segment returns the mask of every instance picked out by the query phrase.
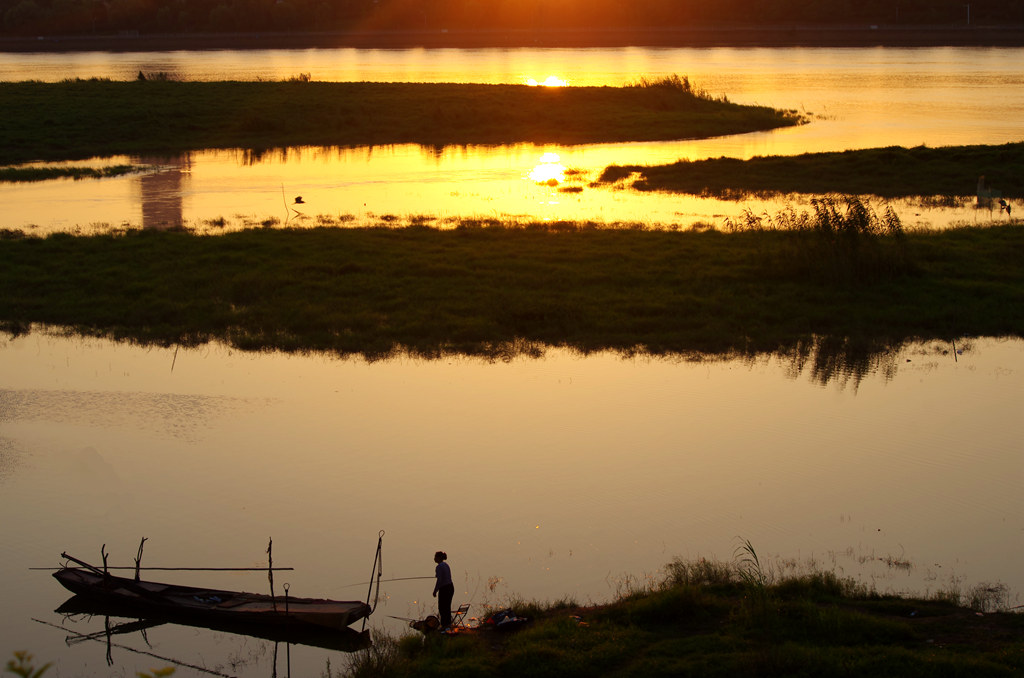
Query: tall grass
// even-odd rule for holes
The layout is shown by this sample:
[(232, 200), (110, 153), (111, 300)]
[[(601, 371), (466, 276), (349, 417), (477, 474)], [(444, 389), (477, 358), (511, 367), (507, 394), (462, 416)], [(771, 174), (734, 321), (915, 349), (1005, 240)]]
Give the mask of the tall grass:
[(712, 97), (705, 89), (698, 87), (691, 82), (688, 76), (681, 76), (677, 73), (657, 78), (649, 78), (642, 76), (635, 81), (627, 83), (626, 87), (645, 89), (666, 90), (682, 93), (701, 99), (729, 102), (724, 95), (717, 98)]
[(790, 233), (810, 234), (814, 237), (789, 241), (779, 265), (789, 272), (799, 272), (816, 279), (845, 284), (872, 282), (915, 273), (916, 269), (909, 252), (902, 222), (891, 206), (886, 205), (880, 215), (858, 196), (848, 196), (840, 200), (833, 197), (818, 197), (811, 200), (811, 209), (798, 212), (790, 207), (773, 215), (756, 215), (748, 209), (738, 220), (726, 219), (726, 228), (731, 231), (782, 231)]

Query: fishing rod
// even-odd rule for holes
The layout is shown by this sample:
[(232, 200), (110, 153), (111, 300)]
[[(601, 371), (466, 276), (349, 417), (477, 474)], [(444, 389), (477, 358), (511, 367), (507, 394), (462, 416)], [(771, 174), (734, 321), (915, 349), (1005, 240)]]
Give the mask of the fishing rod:
[[(222, 567), (143, 567), (137, 568), (133, 566), (110, 566), (106, 569), (113, 570), (134, 570), (173, 571), (250, 571), (267, 572), (268, 570), (279, 571), (294, 571), (294, 567), (246, 567), (242, 568)], [(29, 570), (40, 571), (57, 571), (66, 568), (60, 567), (30, 567)]]
[[(420, 576), (418, 577), (409, 577), (386, 579), (378, 580), (381, 582), (390, 582), (411, 580), (434, 579), (434, 576)], [(341, 588), (346, 588), (356, 586), (367, 585), (375, 582), (360, 582), (338, 587)]]

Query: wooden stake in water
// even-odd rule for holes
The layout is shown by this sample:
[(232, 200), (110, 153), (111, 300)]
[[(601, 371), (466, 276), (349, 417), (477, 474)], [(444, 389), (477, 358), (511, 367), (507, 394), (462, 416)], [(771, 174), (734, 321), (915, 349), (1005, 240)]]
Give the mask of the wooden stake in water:
[(135, 560), (135, 580), (140, 582), (140, 577), (141, 561), (144, 545), (147, 540), (147, 537), (142, 537)]
[(276, 598), (274, 592), (273, 570), (272, 551), (272, 538), (270, 538), (267, 551), (268, 557), (268, 576), (270, 587), (270, 591), (275, 612), (277, 611), (276, 602)]

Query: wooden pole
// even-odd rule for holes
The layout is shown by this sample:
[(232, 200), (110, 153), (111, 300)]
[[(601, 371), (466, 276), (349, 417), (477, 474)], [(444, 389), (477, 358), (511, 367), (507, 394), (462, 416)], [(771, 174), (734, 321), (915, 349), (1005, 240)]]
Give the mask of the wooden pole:
[(273, 570), (272, 549), (272, 539), (270, 537), (267, 550), (268, 558), (268, 577), (270, 585), (270, 592), (275, 612), (277, 611), (276, 600), (274, 592)]
[(135, 580), (140, 582), (140, 573), (141, 561), (144, 545), (147, 540), (147, 537), (142, 537), (140, 543), (135, 561)]
[[(108, 570), (133, 570), (137, 569), (143, 571), (205, 571), (238, 572), (250, 571), (255, 572), (265, 572), (269, 568), (263, 567), (148, 567), (122, 566), (109, 566)], [(63, 569), (59, 567), (29, 567), (29, 571), (53, 571)], [(273, 571), (294, 571), (294, 567), (272, 567)], [(422, 577), (432, 579), (434, 577)], [(363, 585), (362, 582), (357, 585)]]

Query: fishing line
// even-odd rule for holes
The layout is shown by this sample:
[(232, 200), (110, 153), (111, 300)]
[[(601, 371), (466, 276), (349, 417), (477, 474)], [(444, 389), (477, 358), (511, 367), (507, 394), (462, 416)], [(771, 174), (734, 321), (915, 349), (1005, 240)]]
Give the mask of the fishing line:
[[(436, 577), (430, 576), (421, 576), (419, 577), (409, 577), (386, 579), (381, 579), (380, 582), (388, 582), (401, 581), (425, 579), (433, 579)], [(356, 586), (367, 585), (374, 582), (358, 582), (360, 583), (355, 583), (338, 587), (339, 588), (346, 588)]]

